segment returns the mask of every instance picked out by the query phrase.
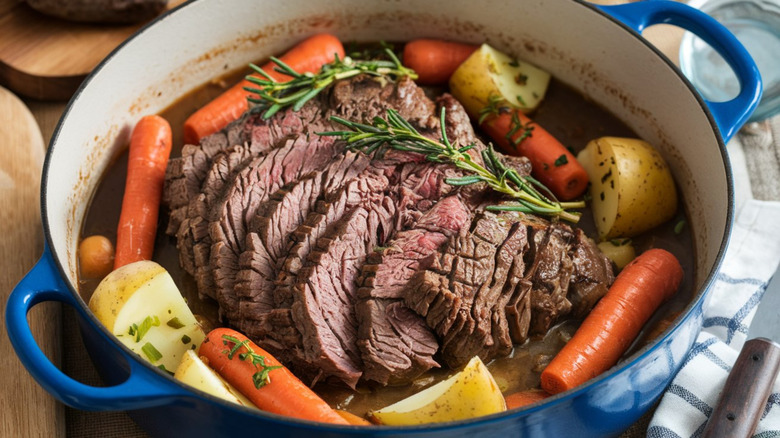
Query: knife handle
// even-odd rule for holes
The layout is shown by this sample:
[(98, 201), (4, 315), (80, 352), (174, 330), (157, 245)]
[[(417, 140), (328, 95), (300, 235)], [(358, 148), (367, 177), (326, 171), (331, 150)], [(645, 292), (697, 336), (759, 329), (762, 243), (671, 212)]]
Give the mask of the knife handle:
[(763, 412), (767, 400), (772, 390), (780, 365), (780, 345), (766, 338), (754, 338), (745, 343), (730, 373), (722, 390), (718, 403), (712, 413), (702, 434), (702, 438), (729, 437), (727, 438), (751, 437)]

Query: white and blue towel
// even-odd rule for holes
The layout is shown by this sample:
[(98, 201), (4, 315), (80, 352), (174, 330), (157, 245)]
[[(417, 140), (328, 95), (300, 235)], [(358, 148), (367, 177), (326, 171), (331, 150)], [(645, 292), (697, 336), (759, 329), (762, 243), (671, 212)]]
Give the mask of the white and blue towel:
[[(735, 187), (737, 194), (735, 224), (722, 266), (713, 285), (712, 295), (704, 312), (703, 328), (683, 366), (667, 390), (657, 408), (647, 431), (647, 436), (657, 438), (700, 437), (707, 420), (719, 398), (722, 387), (747, 337), (748, 330), (759, 303), (780, 261), (780, 202), (752, 200), (750, 185), (741, 144), (735, 139), (728, 147), (734, 173)], [(780, 380), (777, 380), (754, 436), (762, 438), (780, 436)]]

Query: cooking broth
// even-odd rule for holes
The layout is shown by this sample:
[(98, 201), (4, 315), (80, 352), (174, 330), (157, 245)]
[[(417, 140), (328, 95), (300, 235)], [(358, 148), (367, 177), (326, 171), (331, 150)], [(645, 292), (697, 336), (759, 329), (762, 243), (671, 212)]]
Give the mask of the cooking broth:
[[(592, 139), (604, 136), (637, 137), (634, 133), (616, 117), (567, 86), (553, 78), (543, 102), (533, 116), (536, 121), (576, 153)], [(572, 335), (578, 325), (578, 321), (566, 321), (552, 328), (546, 335), (533, 338), (521, 345), (517, 345), (509, 356), (491, 361), (488, 366), (504, 394), (539, 386), (539, 377), (543, 368)], [(657, 312), (646, 326), (646, 332), (652, 332), (654, 327), (677, 315), (692, 298), (694, 256), (689, 226), (684, 226), (681, 233), (675, 231), (676, 225), (684, 219), (682, 204), (678, 209), (678, 217), (652, 231), (633, 239), (638, 254), (651, 247), (663, 248), (673, 253), (680, 261), (686, 274), (679, 292)], [(427, 372), (410, 385), (395, 387), (382, 387), (360, 384), (355, 392), (345, 387), (318, 384), (314, 389), (334, 407), (344, 409), (359, 415), (395, 402), (431, 385), (453, 373), (452, 369), (440, 369)], [(127, 150), (118, 156), (95, 192), (83, 226), (82, 237), (99, 234), (115, 242), (117, 226), (126, 176)], [(161, 208), (153, 259), (168, 270), (195, 313), (203, 318), (205, 324), (218, 326), (217, 305), (213, 300), (199, 298), (194, 279), (180, 268), (175, 238), (165, 234), (169, 212)], [(180, 156), (182, 141), (181, 126), (191, 113), (221, 93), (230, 84), (237, 82), (246, 72), (239, 72), (199, 87), (160, 114), (170, 122), (173, 129), (173, 149), (171, 157)], [(590, 210), (584, 210), (579, 226), (590, 236), (596, 235)], [(87, 301), (97, 285), (98, 280), (82, 280), (80, 284), (80, 292)], [(628, 355), (650, 340), (642, 334)]]

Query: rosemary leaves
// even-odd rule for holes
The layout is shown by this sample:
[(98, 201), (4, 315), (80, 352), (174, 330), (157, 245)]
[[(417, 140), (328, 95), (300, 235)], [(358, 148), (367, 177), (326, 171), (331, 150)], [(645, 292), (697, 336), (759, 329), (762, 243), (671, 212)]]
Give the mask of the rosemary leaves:
[(417, 76), (413, 70), (403, 66), (391, 49), (385, 47), (384, 52), (388, 59), (356, 60), (348, 56), (342, 59), (337, 57), (333, 62), (324, 65), (318, 73), (299, 73), (277, 58), (271, 57), (272, 61), (276, 64), (275, 70), (290, 76), (292, 80), (285, 82), (277, 82), (260, 68), (253, 64), (249, 66), (263, 77), (247, 76), (246, 79), (260, 87), (244, 87), (247, 91), (254, 93), (256, 97), (248, 96), (248, 100), (252, 105), (252, 111), (261, 112), (264, 119), (270, 118), (280, 110), (290, 107), (296, 112), (307, 102), (316, 96), (335, 81), (352, 77), (361, 74), (365, 74), (379, 77), (396, 78), (408, 76), (415, 80)]
[(513, 169), (506, 166), (490, 144), (481, 154), (483, 165), (473, 160), (468, 151), (474, 148), (474, 144), (463, 146), (454, 145), (447, 139), (445, 121), (445, 111), (443, 107), (440, 115), (441, 129), (441, 139), (437, 141), (423, 136), (395, 110), (388, 109), (386, 119), (375, 117), (371, 124), (358, 123), (333, 116), (331, 120), (345, 126), (348, 130), (319, 133), (319, 135), (337, 136), (347, 142), (348, 149), (362, 151), (368, 155), (382, 156), (388, 148), (422, 154), (430, 162), (451, 164), (466, 172), (465, 176), (444, 180), (450, 185), (465, 185), (484, 182), (492, 189), (509, 197), (513, 201), (486, 208), (495, 211), (517, 211), (558, 218), (575, 223), (579, 220), (580, 213), (567, 211), (571, 208), (584, 208), (584, 202), (558, 202), (545, 186), (529, 176), (522, 176)]

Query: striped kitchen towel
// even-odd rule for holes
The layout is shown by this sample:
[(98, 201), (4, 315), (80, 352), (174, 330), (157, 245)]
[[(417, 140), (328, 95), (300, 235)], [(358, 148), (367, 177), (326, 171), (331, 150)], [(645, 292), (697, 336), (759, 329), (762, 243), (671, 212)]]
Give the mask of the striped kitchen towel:
[[(751, 178), (748, 174), (750, 156), (746, 157), (740, 144), (731, 141), (728, 147), (734, 173), (735, 191), (737, 195), (736, 217), (729, 245), (704, 310), (703, 328), (683, 366), (664, 395), (654, 414), (647, 431), (648, 438), (699, 437), (717, 401), (724, 383), (747, 337), (748, 329), (761, 299), (780, 262), (780, 202), (752, 199)], [(767, 403), (754, 437), (780, 437), (780, 382), (779, 378)], [(746, 143), (744, 152), (750, 153)]]

